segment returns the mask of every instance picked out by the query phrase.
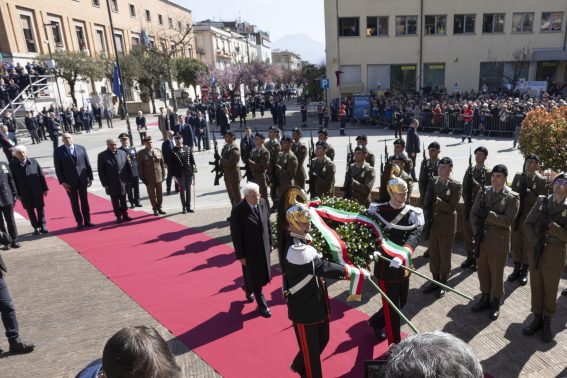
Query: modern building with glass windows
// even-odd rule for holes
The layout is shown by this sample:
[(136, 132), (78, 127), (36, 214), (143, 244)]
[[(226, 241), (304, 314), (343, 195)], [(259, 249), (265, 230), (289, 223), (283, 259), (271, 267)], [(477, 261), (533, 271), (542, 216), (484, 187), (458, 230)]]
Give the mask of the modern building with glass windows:
[(562, 82), (567, 79), (567, 33), (565, 15), (567, 8), (567, 0), (508, 0), (504, 1), (422, 0), (325, 0), (326, 53), (327, 75), (331, 83), (329, 96), (333, 98), (342, 95), (399, 89), (404, 90), (418, 90), (425, 87), (445, 87), (450, 93), (455, 87), (461, 91), (487, 88), (498, 88), (519, 80), (545, 80)]

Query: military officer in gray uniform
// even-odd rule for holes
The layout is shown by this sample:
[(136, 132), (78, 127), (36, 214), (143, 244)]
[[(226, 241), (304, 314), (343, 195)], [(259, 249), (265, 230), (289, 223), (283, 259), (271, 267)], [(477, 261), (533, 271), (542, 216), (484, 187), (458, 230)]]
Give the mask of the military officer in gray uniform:
[(311, 197), (329, 197), (334, 195), (334, 189), (336, 168), (334, 164), (326, 155), (327, 143), (319, 141), (316, 143), (315, 158), (310, 161), (314, 183), (314, 187), (315, 193), (311, 193)]
[(368, 207), (371, 201), (371, 194), (376, 177), (375, 170), (366, 162), (367, 152), (366, 148), (362, 146), (356, 146), (354, 153), (354, 163), (352, 163), (346, 173), (344, 182), (345, 194), (345, 198), (354, 200), (358, 202), (363, 206)]
[(269, 204), (267, 188), (267, 172), (270, 165), (270, 153), (264, 145), (265, 137), (262, 133), (256, 133), (255, 138), (255, 148), (251, 151), (249, 160), (248, 161), (252, 175), (251, 181), (258, 184), (261, 197), (265, 200), (268, 208), (270, 208)]
[(292, 136), (293, 142), (291, 150), (297, 158), (298, 162), (298, 166), (294, 180), (294, 184), (300, 188), (305, 189), (306, 174), (304, 164), (308, 151), (306, 145), (301, 141), (302, 133), (300, 129), (294, 128), (292, 131)]

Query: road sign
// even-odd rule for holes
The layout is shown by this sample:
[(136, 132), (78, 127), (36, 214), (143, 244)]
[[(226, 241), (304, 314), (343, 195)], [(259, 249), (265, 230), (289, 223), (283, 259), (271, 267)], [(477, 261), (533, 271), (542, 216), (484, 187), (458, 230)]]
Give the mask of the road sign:
[(209, 90), (208, 86), (201, 86), (201, 90), (202, 96), (206, 95), (209, 91)]
[(322, 78), (320, 81), (320, 85), (321, 89), (328, 89), (329, 87), (329, 79), (325, 78)]

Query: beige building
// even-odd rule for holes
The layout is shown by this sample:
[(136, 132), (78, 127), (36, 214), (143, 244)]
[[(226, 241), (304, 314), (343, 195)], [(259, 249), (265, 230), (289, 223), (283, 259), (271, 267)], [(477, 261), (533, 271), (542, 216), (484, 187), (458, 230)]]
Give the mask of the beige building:
[(279, 50), (277, 49), (272, 51), (272, 60), (273, 64), (285, 70), (300, 70), (302, 66), (302, 61), (300, 55), (286, 50)]
[(257, 59), (258, 55), (255, 36), (251, 35), (243, 35), (230, 30), (230, 28), (221, 28), (213, 26), (209, 24), (199, 24), (194, 27), (195, 40), (199, 59), (209, 66), (219, 70), (223, 70), (232, 65), (251, 62)]
[[(453, 89), (466, 90), (477, 90), (483, 87), (502, 87), (513, 79), (562, 81), (567, 80), (566, 19), (567, 0), (508, 0), (504, 1), (426, 0), (347, 0), (325, 0), (326, 53), (327, 75), (330, 80), (329, 97), (334, 98), (342, 94), (364, 93), (392, 89), (416, 90), (426, 86), (444, 86), (450, 93)], [(526, 60), (527, 64), (513, 64), (520, 60)], [(340, 76), (340, 90), (337, 86), (337, 76)]]

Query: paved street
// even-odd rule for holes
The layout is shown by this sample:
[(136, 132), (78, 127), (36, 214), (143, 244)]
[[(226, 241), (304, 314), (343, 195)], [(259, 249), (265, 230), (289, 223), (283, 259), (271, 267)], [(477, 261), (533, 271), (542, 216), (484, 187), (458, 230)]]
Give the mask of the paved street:
[[(23, 237), (22, 249), (1, 252), (11, 272), (7, 279), (16, 304), (23, 338), (33, 340), (39, 347), (30, 355), (4, 357), (0, 361), (0, 377), (72, 377), (93, 359), (100, 357), (106, 340), (123, 326), (144, 324), (156, 327), (172, 347), (186, 377), (218, 377), (214, 370), (182, 344), (166, 329), (67, 244), (52, 234), (33, 236), (28, 222), (19, 216), (18, 227)], [(529, 286), (505, 285), (505, 300), (499, 320), (491, 323), (484, 312), (479, 315), (471, 313), (467, 301), (451, 293), (436, 302), (432, 295), (424, 295), (419, 291), (425, 281), (418, 277), (412, 277), (409, 302), (404, 311), (419, 331), (444, 330), (460, 337), (471, 345), (486, 369), (496, 377), (544, 377), (567, 376), (567, 296), (559, 299), (558, 312), (552, 323), (553, 331), (560, 331), (552, 343), (545, 345), (537, 337), (525, 338), (520, 332), (529, 311)], [(224, 183), (215, 187), (208, 162), (213, 160), (213, 151), (195, 153), (199, 172), (196, 177), (196, 214), (180, 214), (179, 198), (174, 195), (165, 197), (164, 208), (170, 220), (205, 233), (223, 243), (231, 243), (226, 220), (230, 210)], [(462, 145), (459, 138), (435, 135), (421, 135), (425, 145), (436, 139), (442, 145), (442, 155), (451, 156), (456, 163), (455, 175), (460, 181), (468, 163), (469, 146), (485, 145), (489, 150), (489, 164), (505, 163), (511, 172), (521, 171), (522, 159), (517, 150), (510, 150), (511, 140), (485, 139)], [(470, 295), (479, 295), (477, 273), (463, 272), (458, 266), (465, 257), (461, 244), (457, 242), (453, 255), (453, 269), (449, 284)], [(77, 135), (74, 142), (86, 146), (94, 169), (97, 153), (105, 148), (105, 140), (125, 130), (125, 122), (115, 122), (115, 128), (98, 130), (89, 135)], [(378, 140), (393, 139), (392, 132), (379, 129), (347, 129), (354, 145), (356, 135), (364, 131), (369, 137), (369, 149), (379, 157), (385, 147)], [(338, 124), (332, 124), (330, 141), (336, 149), (337, 183), (342, 184), (344, 175), (347, 137), (338, 137)], [(49, 141), (29, 147), (29, 155), (38, 159), (45, 169), (52, 169), (52, 146)], [(361, 304), (351, 304), (369, 315), (381, 307), (375, 292), (366, 285)], [(427, 261), (422, 256), (425, 247), (419, 247), (414, 262), (420, 272), (430, 275)], [(330, 295), (346, 301), (346, 282), (336, 282), (331, 285)], [(263, 131), (272, 124), (268, 113), (264, 119), (250, 120), (249, 125)], [(287, 106), (290, 111), (287, 129), (297, 124), (296, 106)], [(100, 182), (96, 178), (91, 191), (105, 198)], [(142, 185), (144, 211), (151, 211)], [(159, 139), (158, 127), (152, 127), (150, 134)], [(567, 287), (567, 280), (564, 274), (559, 289)], [(310, 118), (310, 126), (316, 134), (315, 118)], [(274, 251), (271, 261), (277, 266), (277, 257)], [(2, 339), (0, 344), (5, 350), (8, 344)], [(410, 333), (409, 327), (403, 326), (403, 332)], [(280, 281), (270, 284), (279, 287)], [(506, 276), (512, 269), (507, 267)], [(392, 152), (391, 140), (388, 149)]]

